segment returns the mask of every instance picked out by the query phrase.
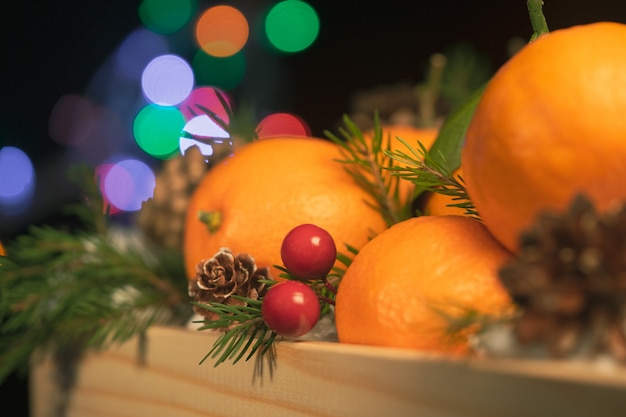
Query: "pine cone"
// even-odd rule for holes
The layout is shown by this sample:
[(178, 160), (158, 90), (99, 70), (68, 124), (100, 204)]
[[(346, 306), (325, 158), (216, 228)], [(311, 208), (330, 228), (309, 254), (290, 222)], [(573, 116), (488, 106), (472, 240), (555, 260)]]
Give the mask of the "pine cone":
[(515, 331), (518, 341), (523, 344), (535, 342), (543, 343), (554, 356), (563, 356), (583, 352), (591, 354), (608, 354), (619, 360), (626, 360), (626, 205), (618, 210), (599, 215), (587, 197), (580, 195), (575, 198), (566, 214), (546, 213), (539, 216), (534, 226), (520, 237), (520, 252), (518, 258), (500, 270), (500, 279), (522, 310), (521, 317), (515, 322)]
[[(233, 298), (232, 294), (256, 300), (262, 298), (267, 290), (266, 284), (259, 281), (271, 279), (269, 267), (257, 269), (254, 259), (249, 254), (243, 253), (235, 255), (227, 248), (223, 248), (211, 258), (198, 263), (196, 269), (196, 279), (189, 282), (188, 288), (190, 297), (197, 302), (206, 304), (214, 302), (230, 305), (246, 305), (243, 301)], [(216, 315), (205, 309), (194, 306), (196, 312), (210, 320), (216, 319)]]
[(138, 225), (148, 239), (161, 246), (172, 249), (179, 250), (182, 245), (185, 215), (188, 202), (194, 189), (209, 168), (204, 156), (196, 146), (188, 148), (184, 156), (178, 156), (165, 161), (160, 172), (157, 176), (153, 198), (144, 203), (138, 216)]

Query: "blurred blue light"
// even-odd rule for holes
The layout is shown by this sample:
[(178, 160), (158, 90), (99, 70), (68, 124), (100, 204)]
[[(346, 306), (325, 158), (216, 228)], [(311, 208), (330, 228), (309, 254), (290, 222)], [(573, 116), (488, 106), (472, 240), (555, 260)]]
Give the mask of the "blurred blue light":
[(17, 215), (27, 208), (31, 201), (34, 192), (35, 178), (35, 172), (30, 158), (21, 150), (15, 147), (8, 146), (0, 149), (0, 206), (8, 215)]
[(114, 164), (109, 168), (103, 181), (101, 190), (109, 202), (117, 208), (124, 211), (136, 211), (141, 209), (142, 203), (152, 197), (156, 183), (155, 176), (152, 170), (144, 163), (135, 159), (124, 159)]

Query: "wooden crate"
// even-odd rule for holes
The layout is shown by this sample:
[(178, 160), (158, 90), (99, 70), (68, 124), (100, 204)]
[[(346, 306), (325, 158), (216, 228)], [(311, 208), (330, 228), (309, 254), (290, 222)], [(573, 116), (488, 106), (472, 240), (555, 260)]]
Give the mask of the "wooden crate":
[[(145, 363), (138, 363), (139, 342), (135, 339), (119, 347), (100, 353), (91, 353), (79, 364), (76, 382), (70, 396), (66, 416), (71, 417), (212, 417), (259, 416), (389, 417), (420, 416), (436, 417), (471, 416), (479, 417), (582, 416), (626, 416), (626, 369), (572, 361), (477, 359), (452, 359), (418, 352), (321, 342), (280, 342), (277, 347), (277, 365), (270, 377), (267, 366), (262, 378), (255, 375), (255, 360), (213, 367), (213, 361), (197, 364), (211, 347), (216, 336), (208, 332), (197, 332), (180, 328), (153, 327), (148, 333)], [(33, 367), (31, 377), (32, 417), (47, 417), (59, 398), (51, 361), (43, 361)]]

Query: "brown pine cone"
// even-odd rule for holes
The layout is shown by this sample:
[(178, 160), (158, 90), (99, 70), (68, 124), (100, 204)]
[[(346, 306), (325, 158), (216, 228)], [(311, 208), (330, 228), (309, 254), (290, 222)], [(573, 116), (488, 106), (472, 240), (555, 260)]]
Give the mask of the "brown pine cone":
[[(255, 300), (264, 296), (268, 286), (262, 280), (271, 280), (270, 269), (266, 268), (257, 269), (255, 262), (251, 255), (244, 253), (234, 255), (229, 248), (223, 248), (211, 258), (198, 263), (196, 269), (196, 278), (188, 283), (189, 296), (196, 302), (206, 304), (214, 302), (230, 305), (246, 305), (243, 301), (232, 297), (233, 294)], [(194, 306), (194, 311), (208, 319), (212, 320), (216, 318), (215, 314), (198, 306)]]
[(563, 356), (583, 351), (590, 354), (604, 353), (620, 360), (626, 360), (626, 206), (619, 210), (599, 215), (586, 197), (581, 195), (574, 199), (567, 213), (545, 213), (538, 218), (534, 226), (520, 237), (520, 252), (518, 258), (500, 270), (500, 279), (518, 305), (522, 308), (522, 314), (514, 326), (518, 341), (525, 344), (536, 342), (545, 344), (549, 351), (556, 356)]

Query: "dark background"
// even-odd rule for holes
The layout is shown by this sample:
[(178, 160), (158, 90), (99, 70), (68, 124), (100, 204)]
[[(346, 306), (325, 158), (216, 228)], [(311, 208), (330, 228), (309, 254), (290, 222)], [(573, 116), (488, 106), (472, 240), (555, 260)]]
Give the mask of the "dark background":
[[(306, 120), (316, 136), (333, 126), (348, 109), (350, 96), (354, 91), (402, 81), (417, 81), (422, 78), (424, 65), (429, 55), (461, 41), (468, 42), (487, 56), (495, 69), (507, 59), (506, 42), (513, 37), (528, 38), (532, 32), (524, 0), (458, 0), (424, 1), (388, 0), (380, 2), (309, 1), (319, 14), (321, 25), (319, 37), (313, 46), (301, 54), (275, 58), (288, 75), (265, 104), (277, 111), (292, 111)], [(114, 0), (104, 1), (54, 0), (4, 2), (2, 17), (2, 53), (0, 57), (1, 106), (0, 113), (0, 146), (18, 146), (30, 156), (38, 170), (63, 149), (48, 137), (48, 119), (54, 102), (63, 94), (82, 92), (102, 63), (128, 34), (140, 24), (137, 12), (139, 0)], [(544, 10), (550, 30), (601, 20), (626, 22), (626, 2), (622, 0), (546, 0)], [(31, 223), (60, 222), (57, 211), (64, 198), (35, 198), (40, 209), (16, 222), (0, 221), (0, 240), (10, 239)], [(0, 387), (0, 402), (7, 416), (27, 416), (27, 380), (15, 375)], [(39, 187), (53, 189), (63, 172), (39, 179)], [(227, 1), (233, 5), (250, 4), (259, 7), (272, 1)], [(217, 2), (200, 1), (200, 7), (207, 7)]]
[[(500, 66), (507, 58), (506, 44), (513, 37), (528, 38), (532, 32), (524, 0), (484, 0), (412, 1), (390, 0), (382, 2), (311, 0), (310, 4), (317, 10), (321, 24), (319, 37), (312, 47), (302, 53), (288, 56), (262, 56), (250, 64), (243, 85), (237, 92), (240, 97), (251, 96), (269, 110), (295, 112), (310, 124), (314, 135), (322, 136), (325, 129), (333, 129), (342, 115), (348, 111), (350, 96), (354, 91), (406, 81), (421, 81), (428, 56), (460, 42), (468, 42), (488, 57), (492, 68)], [(13, 1), (4, 6), (0, 74), (2, 96), (0, 114), (0, 146), (16, 146), (26, 152), (34, 162), (38, 175), (34, 203), (28, 213), (17, 219), (0, 218), (0, 241), (5, 241), (15, 234), (23, 232), (29, 223), (46, 221), (57, 214), (57, 208), (75, 196), (67, 188), (65, 168), (57, 162), (64, 149), (49, 138), (48, 123), (51, 110), (58, 98), (65, 94), (84, 92), (98, 70), (131, 31), (140, 25), (137, 9), (140, 0), (113, 0), (105, 2), (74, 0), (49, 1), (37, 0), (28, 2)], [(601, 20), (626, 21), (626, 2), (617, 0), (548, 0), (543, 8), (551, 29)], [(268, 0), (240, 0), (227, 2), (259, 15), (263, 8), (276, 2)], [(274, 68), (280, 69), (280, 76), (260, 79)], [(199, 0), (199, 11), (218, 2)]]

